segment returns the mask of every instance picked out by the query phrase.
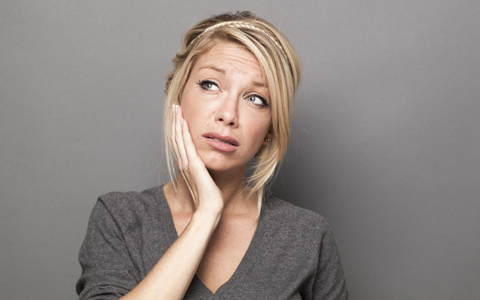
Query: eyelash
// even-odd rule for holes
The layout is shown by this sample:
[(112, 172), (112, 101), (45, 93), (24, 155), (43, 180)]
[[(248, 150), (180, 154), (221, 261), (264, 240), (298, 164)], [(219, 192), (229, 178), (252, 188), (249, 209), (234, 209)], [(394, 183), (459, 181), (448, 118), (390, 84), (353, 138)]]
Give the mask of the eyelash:
[(214, 82), (210, 80), (200, 80), (197, 84), (203, 89), (207, 91), (211, 90), (205, 87), (206, 84), (211, 84), (217, 86), (218, 89), (218, 85)]
[[(218, 89), (218, 85), (214, 82), (210, 80), (201, 80), (197, 83), (203, 90), (210, 91), (210, 89), (205, 87), (206, 84), (210, 84), (215, 85)], [(268, 103), (265, 98), (257, 94), (252, 94), (247, 97), (247, 98), (253, 96), (259, 98), (262, 102), (264, 104), (258, 104), (252, 103), (256, 106), (261, 107), (269, 107)]]

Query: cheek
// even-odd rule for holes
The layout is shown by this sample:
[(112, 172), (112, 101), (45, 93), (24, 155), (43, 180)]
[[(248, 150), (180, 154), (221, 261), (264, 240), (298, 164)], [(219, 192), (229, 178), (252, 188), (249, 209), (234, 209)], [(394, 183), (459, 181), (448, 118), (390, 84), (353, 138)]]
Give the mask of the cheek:
[(193, 122), (195, 122), (195, 118), (198, 116), (198, 112), (200, 109), (200, 107), (195, 107), (195, 105), (194, 101), (192, 101), (190, 93), (186, 91), (182, 97), (181, 105), (183, 113), (183, 117), (189, 124), (189, 125)]
[(189, 80), (186, 84), (183, 92), (180, 98), (180, 106), (182, 107), (183, 113), (183, 117), (186, 119), (192, 117), (190, 116), (194, 111), (195, 113), (195, 99), (197, 98), (195, 94), (195, 87), (193, 83)]
[[(183, 93), (181, 100), (181, 106), (183, 110), (183, 116), (186, 121), (191, 124), (202, 121), (209, 115), (209, 110), (212, 110), (208, 106), (208, 102), (206, 102), (202, 94), (195, 90), (195, 85), (194, 87), (192, 83), (188, 83)], [(192, 126), (190, 128), (192, 131)]]
[(262, 120), (268, 119), (264, 117), (263, 118), (259, 118), (250, 120), (249, 127), (249, 131), (248, 136), (252, 137), (251, 145), (256, 147), (254, 148), (260, 148), (269, 130), (270, 126), (270, 119), (269, 117), (268, 121), (262, 122), (258, 122), (258, 120)]
[(211, 123), (209, 119), (209, 109), (205, 105), (201, 105), (201, 101), (192, 101), (185, 99), (182, 105), (183, 113), (183, 117), (187, 122), (189, 127), (189, 131), (193, 141), (196, 147), (199, 147), (203, 139), (202, 134), (208, 131)]
[(195, 129), (199, 129), (200, 126), (206, 126), (208, 122), (208, 119), (211, 114), (209, 109), (199, 103), (192, 103), (186, 101), (185, 106), (182, 106), (183, 112), (183, 118), (187, 121), (189, 125), (190, 131), (194, 131)]

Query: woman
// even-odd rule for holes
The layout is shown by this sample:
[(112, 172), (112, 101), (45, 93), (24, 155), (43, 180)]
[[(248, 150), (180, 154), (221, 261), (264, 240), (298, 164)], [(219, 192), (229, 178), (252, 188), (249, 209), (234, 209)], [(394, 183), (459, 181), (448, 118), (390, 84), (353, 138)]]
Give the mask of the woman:
[[(169, 184), (139, 193), (110, 193), (100, 197), (92, 213), (87, 234), (78, 256), (84, 271), (76, 286), (80, 299), (208, 299), (215, 297), (221, 299), (344, 299), (348, 297), (339, 257), (332, 234), (325, 220), (317, 214), (294, 206), (262, 192), (284, 154), (288, 144), (292, 98), (300, 80), (300, 63), (293, 47), (279, 31), (269, 23), (248, 12), (216, 16), (201, 22), (187, 32), (182, 51), (174, 58), (175, 67), (166, 84), (165, 133), (168, 154), (174, 152), (179, 172)], [(247, 165), (255, 156), (255, 162), (246, 179)], [(174, 163), (171, 154), (168, 159), (170, 172)]]

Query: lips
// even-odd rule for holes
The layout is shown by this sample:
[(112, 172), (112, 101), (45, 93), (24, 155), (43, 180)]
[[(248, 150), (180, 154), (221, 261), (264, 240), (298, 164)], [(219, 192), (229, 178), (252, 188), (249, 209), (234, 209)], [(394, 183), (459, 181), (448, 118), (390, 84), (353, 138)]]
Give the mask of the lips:
[(229, 136), (224, 136), (218, 133), (214, 132), (209, 132), (202, 135), (206, 140), (207, 143), (213, 148), (220, 151), (227, 152), (231, 152), (235, 150), (239, 145), (238, 141), (234, 138)]

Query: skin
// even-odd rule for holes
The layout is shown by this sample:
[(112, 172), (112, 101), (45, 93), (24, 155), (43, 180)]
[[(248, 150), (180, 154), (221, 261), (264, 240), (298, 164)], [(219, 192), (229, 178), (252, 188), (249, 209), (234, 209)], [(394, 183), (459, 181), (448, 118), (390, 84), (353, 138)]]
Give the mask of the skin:
[[(228, 171), (242, 178), (247, 164), (264, 142), (271, 123), (271, 110), (268, 106), (259, 107), (260, 99), (253, 95), (259, 95), (269, 101), (269, 89), (265, 86), (256, 86), (264, 83), (261, 70), (257, 60), (253, 54), (238, 45), (229, 43), (220, 43), (215, 46), (195, 63), (184, 90), (181, 100), (181, 105), (185, 118), (190, 126), (192, 138), (198, 153), (211, 173)], [(211, 147), (204, 140), (202, 134), (211, 131), (234, 137), (240, 144), (237, 150), (232, 153), (221, 153), (217, 151), (211, 151)], [(199, 83), (203, 80), (208, 80), (212, 82), (210, 87), (204, 83), (205, 91)]]
[[(157, 263), (148, 275), (129, 293), (121, 299), (182, 299), (195, 273), (213, 293), (232, 276), (248, 248), (256, 228), (256, 220), (257, 203), (255, 198), (246, 198), (241, 192), (244, 187), (244, 175), (247, 165), (261, 146), (266, 144), (265, 138), (270, 138), (271, 112), (269, 106), (263, 105), (258, 95), (269, 102), (269, 90), (264, 83), (260, 67), (254, 55), (237, 44), (219, 42), (208, 52), (199, 58), (193, 67), (181, 98), (181, 107), (175, 107), (172, 130), (172, 140), (179, 170), (175, 182), (177, 189), (170, 183), (165, 186), (164, 190), (179, 237)], [(220, 151), (211, 147), (202, 136), (207, 132), (215, 132), (235, 138), (239, 144), (233, 152)]]

